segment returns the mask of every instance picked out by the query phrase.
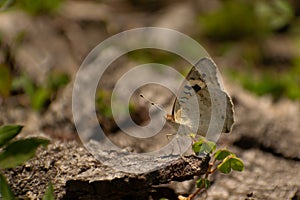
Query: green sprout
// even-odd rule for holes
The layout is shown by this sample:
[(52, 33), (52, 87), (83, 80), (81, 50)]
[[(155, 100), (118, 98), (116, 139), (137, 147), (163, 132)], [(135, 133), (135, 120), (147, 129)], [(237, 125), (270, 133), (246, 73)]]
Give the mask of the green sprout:
[(208, 169), (204, 175), (197, 180), (196, 184), (197, 190), (187, 198), (181, 197), (181, 199), (186, 199), (191, 200), (196, 197), (199, 193), (200, 192), (204, 190), (204, 191), (210, 187), (211, 183), (208, 176), (218, 171), (222, 173), (227, 174), (231, 172), (232, 170), (240, 172), (244, 170), (244, 165), (241, 159), (237, 157), (236, 156), (235, 154), (230, 151), (226, 149), (222, 149), (216, 150), (216, 144), (213, 142), (209, 141), (204, 138), (200, 138), (199, 140), (193, 143), (192, 148), (196, 155), (197, 154), (208, 154), (212, 155), (213, 159), (213, 160), (209, 165)]

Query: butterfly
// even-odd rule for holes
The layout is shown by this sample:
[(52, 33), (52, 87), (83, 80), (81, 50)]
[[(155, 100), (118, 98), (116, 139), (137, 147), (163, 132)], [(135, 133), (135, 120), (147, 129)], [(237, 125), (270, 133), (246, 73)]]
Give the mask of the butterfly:
[(213, 134), (228, 133), (231, 131), (234, 121), (233, 103), (230, 97), (225, 91), (216, 65), (210, 58), (204, 57), (193, 66), (178, 91), (177, 97), (174, 102), (171, 115), (167, 115), (166, 120), (174, 126), (181, 129), (180, 131), (186, 134), (195, 133), (198, 135), (206, 136), (208, 134)]

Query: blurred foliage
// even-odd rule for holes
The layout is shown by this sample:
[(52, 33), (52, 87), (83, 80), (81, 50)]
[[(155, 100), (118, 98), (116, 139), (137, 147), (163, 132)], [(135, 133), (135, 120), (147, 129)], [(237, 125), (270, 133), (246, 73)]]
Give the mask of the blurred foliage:
[[(139, 64), (146, 64), (153, 63), (155, 64), (150, 66), (156, 71), (161, 73), (165, 73), (165, 68), (160, 65), (172, 66), (173, 67), (180, 72), (185, 75), (188, 73), (191, 67), (191, 64), (178, 55), (174, 53), (159, 49), (149, 48), (144, 48), (146, 49), (141, 49), (132, 51), (127, 53), (128, 58), (135, 61)], [(186, 52), (188, 51), (192, 51), (194, 50), (189, 47), (180, 47), (183, 48), (181, 50)], [(154, 65), (157, 64), (159, 65)]]
[(65, 73), (56, 71), (52, 71), (51, 73), (50, 71), (45, 82), (43, 85), (37, 85), (28, 75), (24, 74), (23, 74), (19, 77), (13, 79), (13, 89), (16, 90), (20, 89), (24, 91), (24, 92), (29, 98), (31, 107), (35, 110), (40, 111), (46, 106), (48, 102), (52, 100), (52, 99), (56, 94), (57, 90), (66, 85), (70, 80), (69, 76)]
[(290, 1), (282, 0), (274, 0), (270, 1), (266, 0), (260, 1), (230, 0), (222, 2), (218, 8), (203, 15), (199, 16), (199, 24), (202, 29), (203, 35), (211, 39), (219, 42), (217, 51), (222, 55), (237, 47), (240, 57), (249, 64), (247, 68), (242, 69), (235, 67), (231, 67), (228, 74), (245, 88), (259, 95), (271, 94), (276, 101), (284, 96), (293, 99), (300, 99), (300, 62), (297, 61), (300, 55), (297, 51), (295, 56), (289, 59), (293, 59), (286, 63), (280, 63), (280, 65), (289, 65), (289, 67), (284, 67), (280, 72), (274, 67), (272, 68), (263, 66), (265, 52), (262, 52), (265, 41), (268, 37), (280, 34), (290, 35), (291, 41), (295, 35), (299, 39), (299, 33), (292, 35), (288, 30), (298, 31), (292, 26), (298, 26), (294, 9)]
[(141, 63), (158, 63), (168, 65), (172, 64), (178, 60), (178, 55), (173, 54), (169, 52), (163, 50), (147, 48), (148, 49), (145, 49), (135, 50), (127, 53), (127, 54), (129, 58)]
[(52, 91), (56, 91), (60, 89), (62, 87), (68, 84), (70, 80), (70, 78), (68, 74), (63, 72), (57, 71), (52, 71), (48, 74), (46, 82), (46, 87), (48, 88)]
[(33, 15), (50, 14), (56, 11), (60, 6), (64, 0), (1, 0), (0, 3), (2, 10), (5, 9), (12, 7), (17, 7)]
[(8, 142), (19, 134), (23, 127), (24, 126), (16, 125), (8, 125), (0, 127), (0, 148), (7, 144)]
[(277, 31), (283, 28), (289, 24), (291, 23), (291, 22), (294, 18), (294, 11), (289, 1), (283, 0), (275, 0), (271, 1), (257, 1), (255, 5), (255, 11), (258, 15), (259, 19), (265, 21), (269, 29), (273, 31)]
[(112, 92), (101, 89), (98, 89), (96, 93), (96, 109), (101, 115), (105, 117), (110, 118), (112, 117), (111, 104), (110, 105), (111, 99), (111, 93)]
[(5, 97), (9, 96), (11, 88), (11, 84), (12, 80), (11, 74), (9, 68), (5, 65), (0, 65), (0, 95), (4, 96)]
[(10, 168), (14, 167), (23, 163), (34, 156), (35, 154), (36, 149), (41, 145), (46, 146), (49, 142), (48, 140), (34, 137), (23, 139), (19, 139), (12, 141), (11, 140), (15, 138), (21, 131), (23, 127), (19, 125), (7, 125), (5, 126), (1, 126), (0, 129), (0, 142), (1, 146), (0, 147), (2, 148), (0, 152), (0, 169)]
[[(96, 103), (96, 109), (100, 114), (100, 115), (105, 117), (108, 118), (112, 118), (113, 116), (112, 112), (111, 105), (112, 92), (107, 90), (102, 89), (98, 89), (96, 93), (96, 100), (95, 105)], [(128, 106), (129, 112), (130, 113), (134, 113), (136, 110), (134, 104), (131, 102), (129, 102), (129, 108)], [(127, 108), (120, 105), (119, 106), (121, 107), (117, 108), (114, 108), (118, 110), (118, 112), (124, 108)]]
[(36, 149), (41, 145), (45, 146), (46, 145), (47, 145), (49, 141), (44, 139), (39, 138), (35, 138), (31, 137), (33, 138), (19, 139), (17, 140), (9, 143), (0, 154), (0, 168), (12, 168), (23, 163), (34, 156), (35, 154)]
[[(48, 140), (40, 138), (33, 137), (24, 139), (17, 139), (13, 140), (22, 130), (23, 126), (17, 125), (6, 125), (0, 127), (0, 169), (12, 168), (24, 163), (24, 162), (28, 160), (34, 156), (37, 148), (42, 145), (42, 146), (46, 146), (49, 142)], [(0, 173), (0, 198), (6, 200), (15, 200), (17, 199), (14, 195), (9, 186), (4, 176)], [(53, 191), (53, 187), (51, 183), (49, 183), (47, 190), (43, 198), (45, 200), (53, 200), (54, 198)]]
[(211, 38), (218, 40), (233, 40), (245, 38), (249, 37), (252, 38), (258, 38), (263, 37), (275, 30), (278, 30), (290, 23), (293, 18), (294, 14), (291, 6), (288, 2), (283, 0), (265, 1), (254, 1), (234, 0), (229, 1), (225, 1), (220, 8), (209, 13), (199, 17), (199, 21), (203, 29), (203, 33)]
[(264, 70), (259, 73), (254, 72), (253, 68), (248, 70), (248, 72), (243, 71), (233, 70), (229, 71), (229, 76), (240, 83), (244, 87), (250, 91), (255, 93), (259, 95), (271, 94), (275, 100), (277, 100), (284, 96), (294, 100), (300, 99), (300, 65), (296, 66), (298, 67), (294, 67), (290, 70), (281, 72), (277, 72), (273, 70)]
[[(293, 65), (280, 73), (263, 69), (264, 55), (263, 48), (264, 42), (267, 38), (279, 34), (286, 34), (292, 40), (295, 38), (300, 38), (300, 21), (297, 15), (298, 11), (295, 2), (286, 0), (256, 0), (252, 1), (242, 0), (231, 0), (221, 1), (214, 2), (218, 5), (209, 11), (201, 12), (197, 19), (199, 29), (195, 28), (195, 35), (200, 36), (199, 41), (210, 39), (211, 42), (218, 41), (214, 45), (216, 53), (222, 56), (238, 46), (239, 56), (245, 61), (253, 66), (261, 66), (255, 68), (257, 76), (253, 76), (243, 69), (231, 70), (231, 77), (238, 81), (247, 89), (261, 95), (272, 94), (276, 100), (283, 96), (295, 99), (299, 99), (299, 73), (297, 69), (300, 64), (299, 59), (295, 57), (290, 61)], [(0, 0), (0, 6), (10, 8), (19, 8), (24, 10), (33, 15), (50, 14), (56, 11), (65, 0)], [(37, 86), (33, 81), (24, 80), (23, 89), (30, 98), (31, 105), (35, 110), (42, 110), (53, 96), (53, 92), (60, 87), (54, 83), (50, 86), (47, 82), (44, 86)], [(158, 63), (168, 65), (172, 65), (179, 62), (178, 55), (173, 54), (162, 50), (152, 49), (133, 50), (127, 54), (129, 58), (141, 63)], [(141, 1), (133, 0), (129, 0), (121, 3), (133, 6), (142, 12), (153, 11), (160, 11), (171, 5), (170, 2), (163, 2), (155, 0), (147, 0)], [(9, 71), (5, 65), (0, 66), (0, 96), (8, 97), (11, 90), (11, 82), (16, 85), (12, 79)], [(96, 98), (97, 108), (104, 116), (111, 116), (110, 107), (105, 99), (105, 95), (100, 92)], [(18, 40), (22, 40), (24, 33), (21, 33)], [(58, 79), (54, 76), (48, 79)], [(300, 50), (296, 56), (300, 57)], [(182, 49), (186, 50), (183, 44)], [(98, 3), (104, 3), (99, 0)], [(272, 78), (276, 75), (276, 79)]]
[(48, 186), (44, 195), (42, 199), (43, 200), (55, 200), (54, 193), (54, 191), (52, 183), (50, 182), (48, 185)]
[(252, 37), (259, 36), (267, 31), (267, 27), (265, 25), (263, 21), (258, 20), (258, 16), (255, 15), (254, 9), (254, 5), (251, 3), (238, 0), (233, 1), (226, 1), (222, 7), (215, 11), (199, 17), (200, 23), (203, 27), (203, 33), (207, 36), (213, 39), (220, 40), (234, 40), (245, 37), (250, 36)]
[(10, 187), (5, 178), (1, 173), (0, 176), (0, 186), (1, 184), (0, 191), (0, 198), (6, 200), (17, 200), (13, 194), (13, 193), (10, 188)]

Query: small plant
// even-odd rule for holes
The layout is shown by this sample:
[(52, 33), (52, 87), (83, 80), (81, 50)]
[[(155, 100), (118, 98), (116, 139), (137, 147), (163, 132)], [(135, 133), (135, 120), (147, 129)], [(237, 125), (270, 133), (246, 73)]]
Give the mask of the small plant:
[(52, 100), (55, 96), (57, 91), (62, 87), (66, 85), (69, 81), (69, 77), (66, 73), (59, 72), (54, 71), (49, 73), (45, 82), (43, 85), (38, 85), (31, 79), (30, 79), (28, 75), (24, 74), (23, 74), (19, 77), (14, 79), (12, 85), (13, 89), (17, 90), (19, 89), (23, 90), (29, 99), (31, 107), (35, 110), (38, 111), (42, 111), (46, 106), (48, 102)]
[(51, 14), (55, 12), (60, 6), (62, 4), (63, 0), (24, 0), (20, 1), (12, 0), (3, 0), (5, 1), (1, 1), (0, 4), (1, 10), (5, 10), (11, 7), (15, 6), (27, 12), (32, 15)]
[(207, 172), (201, 177), (197, 180), (196, 184), (197, 190), (192, 194), (188, 197), (179, 196), (179, 200), (191, 200), (197, 196), (200, 192), (205, 190), (209, 188), (211, 184), (210, 179), (209, 181), (209, 176), (217, 171), (219, 171), (222, 173), (227, 174), (231, 172), (231, 170), (239, 171), (243, 171), (244, 167), (244, 165), (241, 159), (237, 157), (236, 156), (235, 154), (226, 149), (222, 149), (216, 150), (216, 145), (214, 142), (208, 141), (203, 138), (200, 138), (199, 141), (194, 142), (192, 146), (192, 148), (196, 155), (203, 154), (211, 154), (213, 159), (213, 160), (209, 165)]
[[(41, 145), (46, 146), (49, 142), (48, 140), (34, 137), (22, 139), (14, 139), (22, 130), (23, 126), (17, 125), (7, 125), (0, 127), (0, 169), (12, 168), (19, 165), (23, 163), (34, 156), (37, 148)], [(13, 194), (4, 176), (0, 173), (0, 199), (7, 200), (15, 200), (17, 199)], [(53, 187), (51, 183), (49, 183), (47, 190), (42, 200), (54, 200), (53, 191)]]

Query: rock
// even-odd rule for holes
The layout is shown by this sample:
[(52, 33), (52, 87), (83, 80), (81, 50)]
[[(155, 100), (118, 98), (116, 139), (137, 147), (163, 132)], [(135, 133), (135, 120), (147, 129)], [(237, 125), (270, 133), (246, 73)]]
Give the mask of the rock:
[(275, 157), (271, 154), (254, 149), (243, 151), (239, 149), (233, 149), (234, 152), (242, 152), (238, 154), (245, 164), (245, 170), (242, 172), (233, 172), (228, 175), (218, 173), (214, 179), (213, 185), (209, 188), (208, 192), (207, 200), (217, 200), (222, 199), (239, 200), (241, 199), (252, 200), (269, 199), (267, 200), (290, 199), (300, 199), (300, 176), (299, 172), (300, 166), (300, 162), (279, 158), (281, 157)]
[(233, 129), (232, 135), (230, 136), (233, 143), (244, 148), (259, 148), (265, 151), (271, 152), (275, 154), (280, 155), (285, 158), (300, 160), (300, 139), (299, 135), (300, 125), (300, 104), (289, 100), (283, 100), (276, 103), (272, 102), (272, 99), (268, 97), (257, 97), (245, 91), (238, 87), (231, 85), (230, 88), (235, 105), (236, 119), (236, 123)]
[(168, 183), (171, 181), (180, 181), (190, 179), (197, 175), (205, 174), (210, 159), (208, 156), (204, 157), (190, 156), (176, 159), (163, 167), (147, 173), (137, 174), (127, 173), (115, 170), (98, 162), (90, 153), (77, 143), (73, 142), (67, 143), (57, 143), (49, 145), (46, 149), (40, 149), (36, 157), (27, 162), (22, 166), (12, 169), (4, 171), (4, 173), (8, 179), (12, 187), (13, 192), (20, 198), (41, 198), (46, 189), (47, 185), (50, 180), (54, 185), (56, 199), (63, 199), (119, 199), (127, 197), (131, 197), (136, 199), (140, 198), (144, 199), (151, 194), (152, 185), (156, 185)]

